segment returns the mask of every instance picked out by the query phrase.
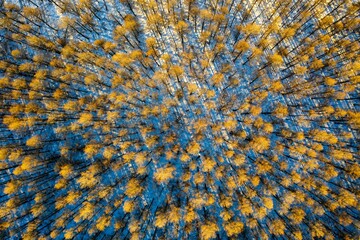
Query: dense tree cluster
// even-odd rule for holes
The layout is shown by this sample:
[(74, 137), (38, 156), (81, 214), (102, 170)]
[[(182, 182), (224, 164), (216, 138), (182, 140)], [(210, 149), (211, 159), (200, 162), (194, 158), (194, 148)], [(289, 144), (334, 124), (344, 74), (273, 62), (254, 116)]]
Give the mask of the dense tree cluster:
[(360, 175), (359, 138), (360, 120), (359, 103), (360, 63), (359, 22), (360, 2), (349, 0), (50, 0), (5, 0), (0, 6), (0, 139), (0, 171), (1, 177), (0, 238), (27, 239), (258, 239), (358, 239), (360, 226), (359, 179)]

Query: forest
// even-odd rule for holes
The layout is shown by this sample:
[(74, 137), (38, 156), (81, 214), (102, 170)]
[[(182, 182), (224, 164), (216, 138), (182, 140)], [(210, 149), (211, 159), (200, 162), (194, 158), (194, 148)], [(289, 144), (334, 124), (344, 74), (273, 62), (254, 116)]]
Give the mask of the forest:
[(360, 95), (360, 2), (355, 0), (0, 0), (0, 239), (97, 239), (101, 240), (122, 239), (295, 239), (355, 240), (360, 238)]

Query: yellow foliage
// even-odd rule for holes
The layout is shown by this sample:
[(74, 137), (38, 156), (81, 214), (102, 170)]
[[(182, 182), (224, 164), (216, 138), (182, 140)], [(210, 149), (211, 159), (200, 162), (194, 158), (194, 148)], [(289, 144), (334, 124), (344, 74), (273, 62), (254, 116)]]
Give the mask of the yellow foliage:
[(349, 120), (348, 121), (350, 125), (356, 129), (360, 129), (360, 112), (354, 112), (350, 111), (348, 112), (349, 116)]
[(69, 164), (67, 164), (62, 166), (61, 165), (59, 173), (63, 178), (67, 178), (72, 174), (72, 170), (73, 170), (71, 165)]
[(60, 189), (65, 187), (67, 182), (66, 179), (61, 178), (61, 179), (58, 180), (54, 187), (56, 189)]
[(150, 48), (157, 44), (156, 38), (152, 37), (148, 37), (146, 40), (146, 44), (148, 48)]
[(162, 213), (162, 214), (157, 215), (155, 221), (155, 226), (161, 228), (165, 227), (166, 223), (167, 225), (168, 219), (167, 215), (166, 215)]
[(307, 162), (307, 163), (306, 167), (311, 170), (317, 169), (319, 165), (318, 166), (318, 161), (315, 159), (309, 159)]
[(351, 217), (345, 213), (344, 213), (340, 215), (339, 220), (340, 224), (345, 225), (343, 226), (348, 226), (353, 223), (353, 221)]
[(135, 159), (134, 160), (137, 165), (138, 166), (142, 166), (144, 163), (146, 159), (146, 153), (144, 152), (140, 152), (135, 155)]
[(264, 136), (255, 136), (251, 141), (249, 145), (250, 145), (251, 149), (256, 152), (262, 152), (269, 149), (270, 147), (270, 140)]
[(56, 230), (53, 230), (52, 232), (51, 230), (50, 237), (54, 239), (59, 235), (59, 232)]
[(193, 126), (197, 133), (198, 132), (205, 130), (208, 125), (208, 123), (207, 119), (198, 119), (193, 125)]
[(135, 19), (132, 15), (126, 15), (124, 19), (124, 28), (130, 31), (131, 30), (135, 30), (137, 28), (138, 24)]
[(246, 159), (246, 156), (242, 154), (238, 154), (240, 155), (236, 155), (233, 160), (233, 162), (235, 166), (240, 166), (244, 164)]
[[(25, 126), (26, 128), (26, 123), (22, 121), (19, 119), (13, 119), (13, 121), (7, 124), (9, 129), (9, 130), (13, 131), (17, 131), (22, 130)], [(5, 122), (5, 119), (4, 120)]]
[(44, 198), (44, 194), (40, 193), (37, 193), (35, 196), (34, 200), (37, 204), (38, 203)]
[(200, 144), (196, 142), (192, 142), (192, 144), (191, 142), (187, 148), (187, 152), (192, 155), (198, 155), (201, 149), (201, 148)]
[(269, 90), (273, 92), (278, 92), (282, 90), (283, 90), (284, 87), (280, 80), (273, 82), (270, 87)]
[(93, 117), (91, 113), (83, 113), (79, 116), (78, 123), (81, 124), (86, 125), (90, 125), (92, 123)]
[(3, 231), (8, 229), (11, 225), (11, 223), (7, 222), (4, 222), (0, 223), (0, 230)]
[[(124, 81), (124, 79), (120, 76), (115, 75), (111, 80), (112, 88), (116, 88), (117, 87), (123, 85)], [(126, 100), (126, 96), (125, 96), (121, 94), (117, 97), (116, 98), (116, 102), (121, 103), (125, 101)], [(112, 95), (116, 96), (116, 93), (114, 92), (113, 91)], [(111, 96), (110, 93), (109, 95)]]
[(18, 185), (15, 181), (11, 181), (7, 183), (6, 184), (4, 190), (3, 189), (4, 194), (10, 195), (11, 194), (15, 193), (18, 189)]
[(194, 183), (196, 184), (200, 184), (204, 182), (204, 177), (202, 173), (200, 172), (199, 172), (195, 174), (194, 177)]
[(156, 136), (149, 136), (151, 137), (147, 137), (145, 140), (145, 142), (148, 148), (152, 148), (153, 147), (158, 143), (158, 137)]
[(65, 95), (65, 92), (61, 89), (59, 88), (55, 90), (53, 94), (54, 99), (58, 100), (62, 99)]
[(35, 204), (37, 205), (33, 205), (32, 209), (31, 207), (31, 212), (34, 217), (37, 217), (38, 216), (45, 211), (45, 206), (44, 206), (40, 204)]
[(84, 202), (80, 210), (79, 211), (79, 216), (80, 218), (85, 220), (87, 219), (91, 219), (94, 213), (94, 206), (89, 202)]
[(346, 190), (342, 189), (341, 188), (337, 201), (340, 207), (355, 207), (357, 204), (358, 203), (357, 198), (354, 194)]
[(338, 150), (336, 149), (332, 151), (331, 154), (336, 160), (353, 160), (353, 155), (349, 152), (348, 152), (345, 150)]
[(251, 180), (251, 182), (254, 186), (255, 187), (259, 185), (260, 181), (260, 177), (258, 176), (254, 176)]
[(216, 160), (215, 162), (212, 158), (208, 157), (205, 157), (202, 163), (203, 167), (203, 171), (205, 172), (209, 172), (213, 170), (216, 165)]
[(233, 214), (234, 215), (231, 211), (226, 211), (226, 210), (222, 212), (221, 213), (220, 215), (224, 221), (227, 221), (232, 218)]
[(168, 181), (173, 178), (173, 173), (175, 170), (175, 168), (170, 166), (166, 167), (165, 167), (157, 169), (155, 173), (154, 174), (154, 178), (159, 184), (164, 183)]
[(107, 197), (111, 192), (111, 187), (105, 187), (101, 189), (98, 193), (99, 198), (102, 198), (100, 199)]
[(236, 236), (242, 232), (244, 228), (244, 224), (242, 222), (238, 221), (231, 221), (233, 222), (226, 223), (224, 226), (224, 228), (228, 237)]
[(185, 31), (188, 27), (188, 24), (184, 21), (180, 21), (175, 25), (175, 29), (177, 29), (177, 31), (181, 32)]
[(225, 197), (221, 199), (220, 202), (220, 206), (224, 208), (229, 208), (233, 205), (233, 201), (231, 197)]
[(332, 78), (328, 77), (327, 76), (324, 80), (325, 84), (329, 86), (334, 86), (336, 84), (336, 80)]
[(324, 226), (319, 222), (317, 222), (311, 226), (311, 236), (314, 238), (321, 238), (325, 236), (326, 230)]
[(216, 73), (212, 76), (211, 80), (212, 79), (213, 84), (217, 86), (223, 82), (224, 80), (224, 75), (221, 73)]
[(190, 200), (190, 204), (193, 208), (198, 209), (202, 208), (204, 206), (205, 202), (204, 197), (198, 194), (196, 195), (192, 198)]
[(29, 85), (33, 90), (41, 90), (44, 88), (44, 84), (45, 85), (43, 80), (38, 79), (34, 78)]
[(256, 209), (256, 211), (254, 215), (255, 218), (259, 220), (264, 219), (267, 215), (267, 208), (263, 207), (259, 207), (261, 208)]
[(138, 195), (142, 192), (143, 188), (140, 184), (140, 181), (134, 178), (132, 179), (130, 179), (126, 187), (125, 194), (131, 198), (138, 196)]
[(174, 66), (171, 66), (169, 70), (169, 74), (175, 77), (179, 77), (184, 73), (184, 69), (180, 66), (176, 65), (172, 65)]
[(112, 158), (115, 153), (116, 155), (116, 150), (112, 147), (106, 147), (103, 152), (103, 155), (105, 159), (110, 159)]
[(274, 115), (279, 118), (285, 118), (288, 114), (288, 109), (285, 105), (279, 104), (274, 111)]
[(20, 57), (22, 53), (21, 52), (19, 49), (16, 49), (11, 51), (11, 55), (15, 58), (16, 58)]
[(66, 230), (64, 234), (64, 238), (67, 239), (72, 239), (74, 236), (74, 232), (75, 234), (74, 229), (71, 228), (71, 229)]
[(113, 54), (112, 60), (118, 63), (123, 67), (127, 67), (131, 65), (134, 61), (135, 60), (131, 58), (125, 53), (124, 53), (119, 52), (114, 55)]
[(336, 168), (331, 165), (328, 165), (325, 170), (324, 173), (324, 179), (327, 180), (331, 180), (329, 179), (334, 178), (338, 176), (338, 172), (337, 172)]
[(292, 28), (285, 28), (282, 32), (281, 34), (283, 38), (290, 38), (294, 36), (296, 32), (296, 29)]
[(328, 15), (326, 16), (320, 20), (319, 21), (319, 25), (321, 28), (325, 28), (332, 24), (334, 21), (334, 17), (330, 15)]
[(7, 78), (0, 78), (0, 87), (3, 88), (9, 85), (9, 79)]
[(258, 116), (261, 112), (262, 111), (261, 107), (257, 106), (253, 106), (255, 105), (251, 106), (249, 110), (250, 114), (254, 116)]
[(241, 40), (239, 41), (235, 44), (234, 49), (240, 52), (247, 51), (249, 48), (250, 50), (250, 44), (244, 40)]
[(208, 98), (212, 98), (216, 96), (216, 94), (214, 90), (206, 90), (206, 97)]
[(261, 128), (264, 123), (263, 119), (259, 117), (258, 118), (257, 117), (253, 123), (253, 126), (258, 129)]
[(271, 171), (273, 167), (269, 162), (263, 159), (261, 159), (256, 163), (257, 173), (259, 174), (263, 174)]
[(12, 10), (16, 10), (16, 11), (20, 10), (19, 6), (17, 4), (9, 3), (4, 3), (3, 7), (7, 10), (11, 11)]
[(71, 57), (75, 55), (75, 50), (71, 45), (67, 45), (63, 47), (61, 51), (61, 55), (66, 58)]
[(238, 208), (241, 212), (243, 215), (247, 216), (253, 213), (252, 205), (250, 201), (247, 199), (243, 199), (240, 204)]
[[(19, 71), (22, 72), (30, 72), (34, 69), (34, 65), (33, 67), (32, 63), (24, 63), (19, 66)], [(16, 88), (22, 88), (22, 86), (16, 86)]]
[(184, 215), (184, 220), (186, 223), (190, 223), (192, 222), (198, 217), (195, 211), (193, 211), (195, 210), (191, 208), (187, 210), (185, 216)]
[(122, 26), (119, 25), (115, 27), (114, 34), (115, 36), (113, 37), (117, 40), (122, 36), (126, 34), (127, 30)]
[(110, 220), (111, 220), (110, 216), (107, 216), (105, 215), (101, 217), (97, 220), (96, 224), (96, 228), (100, 231), (104, 231), (106, 227), (107, 228), (110, 224)]
[(270, 210), (273, 209), (273, 203), (272, 199), (267, 197), (268, 198), (263, 198), (263, 203), (266, 208)]
[(142, 56), (142, 51), (140, 50), (133, 50), (132, 52), (131, 50), (130, 57), (130, 58), (134, 60), (138, 60), (142, 58), (143, 54)]
[(220, 230), (219, 229), (216, 223), (213, 222), (209, 222), (204, 224), (200, 227), (200, 238), (206, 240), (212, 239), (216, 237), (216, 233)]
[(310, 68), (311, 68), (316, 70), (322, 68), (324, 65), (321, 59), (316, 59), (311, 63)]
[(169, 222), (174, 223), (179, 223), (179, 222), (181, 219), (181, 215), (180, 208), (176, 207), (171, 207), (171, 209), (169, 213), (168, 218)]
[(273, 132), (273, 125), (270, 123), (264, 123), (263, 128), (264, 132), (269, 134)]
[(129, 152), (127, 153), (126, 153), (122, 156), (125, 163), (127, 163), (133, 160), (134, 158), (136, 153), (134, 152)]
[(127, 213), (132, 212), (134, 208), (134, 203), (131, 201), (125, 201), (123, 207), (124, 212)]
[(360, 165), (356, 163), (357, 164), (355, 164), (351, 166), (350, 166), (348, 170), (350, 175), (353, 179), (357, 179), (360, 178)]
[(250, 24), (246, 24), (246, 25), (241, 27), (241, 31), (242, 31), (246, 34), (251, 34), (255, 35), (260, 33), (261, 31), (261, 25), (259, 25), (255, 23), (248, 23)]
[(248, 176), (246, 172), (247, 171), (243, 169), (239, 169), (237, 173), (238, 177), (237, 182), (238, 180), (239, 185), (243, 185), (244, 184), (249, 180)]
[(99, 146), (96, 144), (90, 144), (86, 145), (84, 149), (84, 153), (86, 154), (88, 158), (90, 158), (94, 156), (98, 153), (99, 149)]
[(112, 122), (116, 121), (119, 117), (119, 113), (115, 111), (111, 111), (107, 112), (107, 121)]
[(205, 205), (208, 206), (213, 205), (215, 203), (215, 199), (213, 195), (209, 194), (207, 195), (206, 196), (206, 201)]
[(305, 211), (303, 209), (299, 208), (295, 208), (291, 210), (291, 214), (287, 217), (289, 217), (289, 219), (291, 219), (294, 224), (301, 224), (306, 215)]
[(132, 234), (131, 232), (131, 236), (130, 240), (140, 240), (141, 238), (140, 237), (140, 233), (138, 232), (133, 232)]
[(208, 20), (211, 19), (213, 14), (207, 9), (204, 9), (200, 10), (199, 16), (204, 19)]
[(228, 119), (230, 120), (227, 120), (223, 123), (225, 128), (229, 131), (235, 130), (237, 126), (237, 121), (233, 119)]
[(276, 236), (279, 236), (284, 234), (285, 233), (285, 229), (286, 229), (285, 225), (282, 220), (278, 219), (275, 220), (270, 223), (270, 232)]
[(323, 142), (327, 142), (331, 144), (336, 144), (338, 141), (337, 137), (334, 135), (330, 133), (328, 133), (324, 130), (322, 130), (316, 129), (311, 132), (311, 136), (312, 135), (314, 140), (317, 141)]
[(20, 166), (23, 171), (27, 171), (31, 170), (32, 167), (36, 166), (36, 159), (30, 156), (27, 156), (23, 158), (21, 166)]
[(105, 51), (105, 52), (109, 52), (115, 49), (117, 45), (114, 43), (106, 41), (103, 45), (103, 47)]
[(87, 171), (83, 172), (82, 172), (80, 177), (78, 178), (77, 182), (80, 186), (82, 188), (90, 188), (95, 186), (98, 182), (97, 178), (91, 172)]
[(39, 147), (41, 143), (40, 137), (38, 136), (34, 136), (30, 138), (26, 141), (26, 145), (30, 147)]
[(281, 55), (275, 53), (275, 54), (272, 55), (268, 57), (269, 62), (275, 66), (279, 66), (283, 64), (283, 57), (282, 59)]
[(295, 238), (295, 240), (302, 240), (303, 238), (302, 233), (299, 229), (298, 231), (296, 231), (293, 233)]
[(11, 212), (9, 211), (12, 210), (16, 207), (17, 201), (16, 202), (15, 198), (10, 198), (7, 202), (6, 200), (5, 207), (8, 209), (7, 212)]

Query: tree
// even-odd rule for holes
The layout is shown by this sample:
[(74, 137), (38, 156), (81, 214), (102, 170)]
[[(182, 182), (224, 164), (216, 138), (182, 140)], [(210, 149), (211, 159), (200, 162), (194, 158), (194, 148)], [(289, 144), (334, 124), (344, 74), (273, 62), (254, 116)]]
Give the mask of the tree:
[(239, 234), (243, 231), (244, 225), (242, 222), (238, 221), (236, 221), (232, 222), (226, 223), (224, 227), (227, 235), (229, 237), (235, 236)]
[(265, 150), (269, 149), (270, 145), (270, 140), (263, 136), (255, 136), (250, 143), (250, 149), (254, 150), (256, 152), (263, 152)]
[(218, 226), (213, 222), (207, 222), (209, 223), (204, 223), (204, 225), (201, 225), (200, 230), (200, 235), (201, 239), (212, 239), (216, 237), (216, 234), (219, 230)]
[(32, 0), (3, 4), (1, 10), (1, 58), (0, 62), (1, 122), (0, 164), (3, 187), (0, 230), (3, 238), (26, 239), (65, 238), (164, 239), (192, 238), (213, 239), (225, 235), (230, 238), (320, 238), (339, 239), (356, 236), (357, 193), (356, 188), (359, 175), (357, 133), (359, 122), (357, 87), (359, 81), (358, 4), (347, 1), (253, 1), (249, 3), (233, 0), (203, 2), (194, 0), (178, 1), (134, 1), (78, 0), (48, 1)]
[(154, 175), (155, 180), (159, 183), (164, 183), (168, 181), (173, 178), (173, 173), (175, 170), (175, 168), (170, 166), (169, 166), (167, 167), (166, 167), (158, 169)]
[(33, 136), (26, 141), (26, 145), (30, 147), (39, 147), (41, 145), (41, 141), (39, 136)]

